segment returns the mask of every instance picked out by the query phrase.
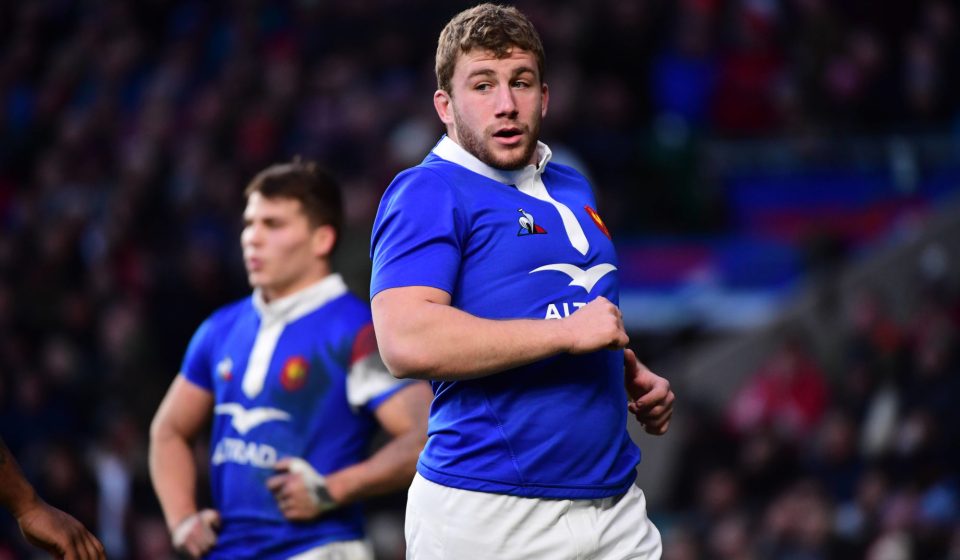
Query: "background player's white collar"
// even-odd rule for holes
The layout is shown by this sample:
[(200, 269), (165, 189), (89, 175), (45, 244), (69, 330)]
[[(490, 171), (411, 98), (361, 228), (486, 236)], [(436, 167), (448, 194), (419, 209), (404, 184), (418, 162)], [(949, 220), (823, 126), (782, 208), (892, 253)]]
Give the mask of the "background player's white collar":
[(333, 273), (307, 288), (268, 303), (263, 298), (261, 290), (255, 290), (252, 298), (254, 307), (262, 319), (242, 382), (242, 391), (250, 398), (257, 396), (262, 390), (272, 356), (279, 338), (287, 324), (317, 309), (326, 303), (347, 292), (347, 286), (339, 274)]
[(510, 185), (515, 185), (517, 189), (525, 194), (549, 203), (555, 207), (558, 212), (571, 245), (582, 255), (586, 255), (589, 249), (589, 242), (574, 214), (567, 206), (553, 198), (549, 193), (541, 177), (547, 164), (552, 156), (552, 152), (546, 144), (538, 141), (537, 150), (538, 166), (530, 165), (518, 170), (501, 170), (484, 163), (448, 137), (444, 135), (431, 152), (443, 159), (459, 165), (493, 180)]
[(262, 290), (256, 289), (253, 294), (253, 303), (263, 323), (269, 323), (279, 320), (287, 323), (295, 320), (318, 308), (327, 302), (345, 293), (348, 289), (340, 273), (332, 273), (315, 283), (301, 290), (270, 302), (266, 302), (263, 297)]

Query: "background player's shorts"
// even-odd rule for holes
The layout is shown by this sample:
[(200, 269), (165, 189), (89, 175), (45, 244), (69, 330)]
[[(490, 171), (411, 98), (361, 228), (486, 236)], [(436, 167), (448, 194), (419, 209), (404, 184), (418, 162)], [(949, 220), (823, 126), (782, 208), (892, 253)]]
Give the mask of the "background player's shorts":
[(371, 543), (365, 540), (355, 540), (351, 541), (342, 541), (329, 543), (300, 553), (290, 558), (289, 560), (374, 560), (374, 552)]
[(660, 533), (647, 516), (645, 498), (642, 491), (634, 485), (622, 496), (591, 500), (563, 500), (527, 498), (449, 488), (429, 481), (417, 474), (409, 490), (405, 524), (408, 560), (507, 560), (601, 558), (607, 560), (660, 559), (662, 548)]

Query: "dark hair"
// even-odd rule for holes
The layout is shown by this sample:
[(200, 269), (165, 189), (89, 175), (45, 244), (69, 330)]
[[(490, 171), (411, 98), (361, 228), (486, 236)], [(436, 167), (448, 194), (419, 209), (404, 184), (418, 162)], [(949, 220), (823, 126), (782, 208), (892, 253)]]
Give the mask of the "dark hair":
[(538, 33), (527, 17), (514, 7), (484, 3), (461, 12), (448, 22), (440, 34), (436, 55), (435, 66), (438, 88), (451, 94), (451, 82), (457, 58), (461, 54), (476, 48), (492, 52), (497, 58), (508, 57), (513, 47), (532, 52), (536, 58), (541, 84), (544, 79), (544, 50)]
[(342, 194), (338, 184), (331, 174), (312, 161), (303, 161), (297, 156), (292, 162), (275, 164), (258, 173), (247, 186), (244, 192), (245, 198), (249, 198), (253, 193), (258, 192), (265, 198), (289, 198), (299, 201), (306, 216), (313, 227), (328, 225), (332, 227), (338, 241), (343, 221), (343, 209)]

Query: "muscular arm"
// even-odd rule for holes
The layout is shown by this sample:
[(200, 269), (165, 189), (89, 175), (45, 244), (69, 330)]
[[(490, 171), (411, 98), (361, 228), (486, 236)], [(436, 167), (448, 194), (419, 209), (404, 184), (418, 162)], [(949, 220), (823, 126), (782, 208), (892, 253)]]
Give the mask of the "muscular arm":
[(211, 414), (213, 399), (211, 393), (195, 385), (178, 375), (172, 384), (153, 419), (150, 431), (149, 464), (151, 479), (163, 511), (168, 528), (172, 531), (185, 519), (197, 511), (195, 496), (197, 475), (192, 443)]
[(48, 504), (38, 496), (32, 486), (23, 475), (4, 441), (0, 438), (0, 504), (14, 515), (25, 538), (32, 544), (49, 552), (59, 558), (70, 560), (105, 559), (103, 544), (78, 521), (68, 514)]
[(377, 408), (376, 415), (379, 422), (393, 438), (366, 460), (324, 476), (320, 475), (301, 458), (289, 457), (279, 460), (276, 466), (278, 474), (268, 479), (267, 486), (273, 494), (283, 515), (291, 521), (303, 521), (312, 519), (330, 509), (368, 497), (385, 493), (406, 487), (412, 479), (419, 454), (426, 440), (427, 421), (432, 392), (427, 384), (418, 382), (396, 392)]
[(486, 376), (565, 352), (584, 353), (604, 349), (624, 348), (628, 341), (619, 310), (605, 298), (599, 297), (566, 318), (554, 320), (492, 320), (479, 318), (451, 306), (450, 294), (439, 289), (420, 286), (386, 289), (372, 299), (372, 311), (379, 347), (384, 361), (395, 376), (444, 380), (465, 379)]
[(376, 416), (383, 429), (393, 437), (375, 453), (366, 460), (326, 476), (329, 494), (338, 503), (343, 504), (401, 489), (409, 485), (415, 473), (417, 460), (426, 440), (429, 409), (433, 395), (428, 383), (417, 382), (398, 391), (376, 409)]

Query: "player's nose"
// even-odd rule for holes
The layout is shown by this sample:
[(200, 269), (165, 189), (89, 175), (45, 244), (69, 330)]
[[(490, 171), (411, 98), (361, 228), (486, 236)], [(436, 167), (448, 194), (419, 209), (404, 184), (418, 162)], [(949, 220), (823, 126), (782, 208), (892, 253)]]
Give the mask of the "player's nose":
[(497, 88), (496, 99), (496, 115), (499, 117), (515, 117), (517, 113), (517, 105), (515, 95), (513, 89), (509, 87), (502, 87)]
[(243, 246), (260, 244), (262, 237), (262, 228), (255, 224), (249, 224), (243, 228), (241, 235), (241, 243)]

